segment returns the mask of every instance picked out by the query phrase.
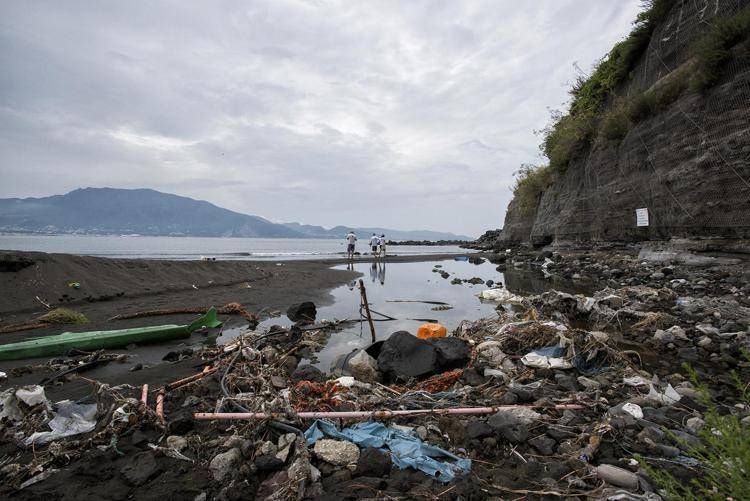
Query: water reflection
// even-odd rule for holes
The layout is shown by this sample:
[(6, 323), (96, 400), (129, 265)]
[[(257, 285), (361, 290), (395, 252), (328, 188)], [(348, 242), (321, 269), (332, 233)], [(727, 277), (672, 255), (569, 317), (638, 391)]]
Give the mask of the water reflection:
[[(477, 277), (484, 281), (491, 280), (496, 283), (505, 283), (510, 291), (524, 294), (537, 293), (553, 287), (574, 293), (570, 284), (545, 280), (540, 273), (535, 274), (516, 270), (509, 270), (503, 273), (496, 270), (496, 265), (487, 262), (477, 265), (464, 261), (447, 260), (435, 262), (392, 263), (388, 265), (392, 272), (386, 281), (386, 263), (349, 263), (335, 268), (357, 271), (364, 274), (368, 299), (371, 309), (395, 319), (375, 322), (376, 340), (385, 339), (395, 331), (404, 330), (414, 333), (426, 319), (434, 320), (446, 326), (449, 331), (455, 329), (461, 320), (467, 319), (471, 320), (496, 314), (496, 303), (481, 303), (475, 294), (485, 289), (486, 285), (465, 283), (458, 285), (450, 284), (453, 278), (469, 279)], [(368, 346), (371, 342), (369, 327), (360, 323), (355, 323), (343, 330), (332, 334), (328, 344), (317, 356), (319, 361), (316, 365), (322, 370), (327, 371), (332, 361), (340, 354)], [(360, 292), (356, 281), (330, 291), (334, 301), (331, 305), (319, 307), (317, 320), (348, 319), (359, 319)], [(274, 323), (288, 326), (292, 323), (285, 317), (276, 317), (262, 322), (259, 328), (267, 328)], [(453, 308), (447, 309), (423, 301), (448, 303)], [(447, 273), (447, 279), (441, 276), (440, 271)]]

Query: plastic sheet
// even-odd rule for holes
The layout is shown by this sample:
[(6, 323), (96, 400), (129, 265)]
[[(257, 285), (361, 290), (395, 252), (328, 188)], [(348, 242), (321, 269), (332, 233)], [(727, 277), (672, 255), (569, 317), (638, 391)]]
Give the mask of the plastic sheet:
[(37, 432), (26, 438), (24, 442), (27, 446), (33, 444), (44, 444), (56, 439), (88, 432), (94, 429), (96, 421), (97, 404), (92, 404), (84, 405), (75, 403), (69, 400), (65, 400), (55, 404), (56, 410), (55, 416), (48, 424), (52, 431), (44, 432)]
[[(332, 422), (316, 420), (305, 433), (305, 437), (309, 446), (322, 438), (329, 437), (351, 441), (361, 447), (365, 448), (372, 447), (390, 453), (394, 465), (401, 469), (411, 467), (419, 470), (442, 481), (447, 482), (451, 481), (455, 475), (469, 472), (471, 468), (471, 460), (461, 458), (445, 450), (425, 443), (415, 436), (386, 426), (379, 422), (370, 421), (357, 424), (339, 431)], [(446, 458), (454, 462), (439, 461), (434, 458)]]
[(541, 348), (528, 353), (521, 358), (521, 362), (528, 367), (539, 368), (568, 369), (573, 365), (563, 357), (567, 351), (566, 348), (559, 346), (551, 346), (549, 347)]

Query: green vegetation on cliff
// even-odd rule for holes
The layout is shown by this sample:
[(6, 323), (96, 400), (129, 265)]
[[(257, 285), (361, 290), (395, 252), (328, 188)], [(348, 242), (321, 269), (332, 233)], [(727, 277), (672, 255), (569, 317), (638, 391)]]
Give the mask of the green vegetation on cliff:
[(588, 78), (579, 78), (570, 91), (572, 98), (568, 114), (554, 113), (551, 124), (543, 132), (544, 136), (541, 148), (549, 160), (549, 164), (554, 172), (563, 172), (574, 157), (586, 150), (597, 137), (612, 140), (621, 140), (635, 124), (657, 113), (673, 102), (688, 88), (703, 92), (718, 82), (728, 61), (732, 58), (732, 49), (750, 36), (750, 5), (731, 18), (719, 19), (712, 23), (708, 33), (698, 40), (690, 49), (693, 57), (686, 66), (668, 75), (648, 90), (627, 98), (615, 99), (617, 88), (628, 79), (636, 63), (648, 47), (655, 27), (664, 20), (674, 4), (674, 0), (653, 0), (646, 3), (646, 9), (637, 17), (630, 35), (623, 41), (615, 45), (609, 53), (596, 67)]
[(528, 164), (524, 164), (516, 174), (516, 181), (513, 190), (514, 199), (518, 205), (518, 208), (521, 213), (527, 215), (535, 211), (538, 204), (543, 193), (550, 184), (552, 177), (551, 169), (547, 166), (535, 166)]

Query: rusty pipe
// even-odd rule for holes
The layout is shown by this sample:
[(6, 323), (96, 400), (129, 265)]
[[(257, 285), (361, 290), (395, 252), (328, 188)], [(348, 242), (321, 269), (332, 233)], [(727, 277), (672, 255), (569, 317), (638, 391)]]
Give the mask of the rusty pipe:
[(170, 383), (166, 386), (167, 390), (173, 390), (180, 387), (192, 382), (200, 379), (216, 371), (217, 367), (206, 366), (202, 372), (187, 377)]
[[(491, 414), (499, 411), (523, 408), (533, 409), (535, 406), (511, 405), (500, 405), (502, 406), (436, 409), (404, 410), (351, 411), (318, 412), (314, 411), (308, 412), (297, 412), (291, 416), (301, 419), (347, 419), (370, 418), (382, 420), (403, 416), (438, 415), (472, 415)], [(281, 413), (250, 412), (252, 413), (194, 413), (194, 418), (198, 420), (246, 420), (286, 417)], [(574, 409), (584, 409), (585, 405), (575, 404), (559, 404), (550, 408), (557, 410)]]

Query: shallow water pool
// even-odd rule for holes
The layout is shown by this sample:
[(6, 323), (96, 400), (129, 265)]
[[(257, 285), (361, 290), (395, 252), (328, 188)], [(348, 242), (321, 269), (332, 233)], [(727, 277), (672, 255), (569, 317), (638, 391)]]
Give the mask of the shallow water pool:
[[(375, 321), (376, 340), (387, 339), (394, 331), (405, 330), (415, 334), (419, 326), (427, 321), (436, 321), (446, 326), (449, 332), (456, 328), (462, 320), (472, 320), (496, 314), (497, 303), (482, 302), (474, 295), (488, 287), (483, 284), (450, 284), (454, 278), (469, 279), (477, 277), (484, 281), (491, 280), (498, 284), (503, 284), (512, 292), (522, 294), (538, 293), (551, 288), (573, 292), (585, 292), (585, 285), (544, 278), (540, 272), (511, 270), (503, 273), (496, 270), (497, 265), (487, 262), (476, 265), (466, 261), (443, 260), (411, 263), (355, 263), (349, 268), (362, 274), (371, 310), (397, 319), (388, 321)], [(324, 348), (316, 356), (318, 361), (313, 364), (324, 371), (328, 371), (332, 363), (338, 356), (358, 348), (364, 348), (373, 343), (368, 323), (364, 321), (352, 324), (340, 331), (334, 332)], [(357, 280), (332, 290), (333, 304), (318, 308), (316, 321), (328, 320), (359, 319), (360, 293)], [(288, 327), (293, 323), (285, 316), (277, 316), (265, 320), (259, 325), (258, 330), (264, 330), (273, 325)], [(446, 302), (453, 308), (445, 310), (435, 310), (436, 305), (418, 301)], [(225, 342), (237, 335), (238, 331), (225, 332), (218, 342)], [(447, 279), (432, 270), (443, 270), (451, 274)], [(340, 265), (335, 269), (347, 269), (347, 265)], [(373, 318), (383, 318), (373, 312)]]

